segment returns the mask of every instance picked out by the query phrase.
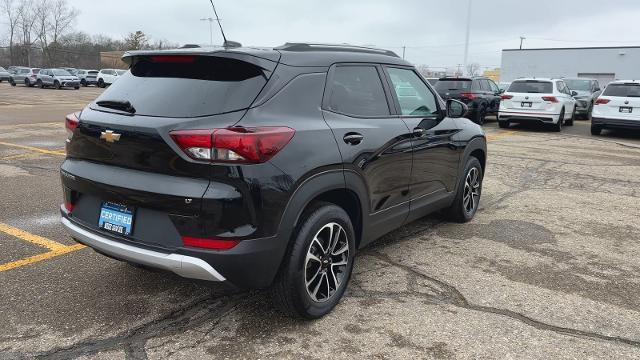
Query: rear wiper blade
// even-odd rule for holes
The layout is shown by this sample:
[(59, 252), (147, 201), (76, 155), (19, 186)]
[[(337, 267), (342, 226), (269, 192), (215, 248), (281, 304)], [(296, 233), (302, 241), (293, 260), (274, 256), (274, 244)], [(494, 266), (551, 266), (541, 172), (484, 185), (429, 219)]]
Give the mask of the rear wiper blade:
[(136, 110), (129, 101), (123, 100), (103, 100), (96, 102), (96, 104), (102, 107), (109, 108), (122, 111), (127, 112), (132, 114), (136, 112)]

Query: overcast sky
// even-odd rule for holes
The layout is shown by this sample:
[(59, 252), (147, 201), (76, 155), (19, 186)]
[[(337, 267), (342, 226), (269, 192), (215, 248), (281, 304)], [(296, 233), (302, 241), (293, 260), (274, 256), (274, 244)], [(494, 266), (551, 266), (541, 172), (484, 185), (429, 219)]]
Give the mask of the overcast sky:
[[(227, 37), (245, 45), (276, 46), (288, 41), (302, 41), (375, 45), (402, 53), (402, 45), (406, 46), (406, 58), (413, 63), (429, 65), (433, 67), (451, 67), (463, 62), (467, 0), (272, 0), (268, 1), (248, 0), (215, 0)], [(541, 0), (531, 1), (509, 0), (472, 0), (472, 9), (470, 51), (469, 62), (478, 62), (484, 67), (500, 67), (501, 49), (518, 47), (521, 35), (527, 37), (524, 47), (610, 46), (625, 45), (640, 45), (640, 28), (636, 25), (640, 16), (640, 0)], [(164, 39), (182, 44), (188, 43), (209, 44), (209, 24), (198, 19), (213, 15), (208, 0), (111, 0), (107, 2), (80, 0), (68, 0), (81, 11), (77, 24), (78, 29), (93, 34), (103, 34), (119, 38), (132, 31), (141, 30), (155, 39)], [(219, 45), (222, 41), (219, 32), (214, 31), (214, 42)]]

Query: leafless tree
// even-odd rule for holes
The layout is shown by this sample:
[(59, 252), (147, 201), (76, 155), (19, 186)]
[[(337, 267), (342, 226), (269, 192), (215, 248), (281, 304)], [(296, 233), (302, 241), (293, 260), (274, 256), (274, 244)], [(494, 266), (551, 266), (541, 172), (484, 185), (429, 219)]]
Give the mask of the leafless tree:
[(13, 62), (15, 57), (14, 56), (14, 43), (16, 35), (18, 28), (18, 24), (19, 18), (17, 9), (16, 4), (14, 0), (3, 0), (2, 5), (2, 10), (6, 16), (7, 22), (9, 41), (9, 45), (10, 61)]
[(38, 0), (35, 5), (35, 19), (37, 36), (44, 53), (45, 59), (48, 65), (53, 66), (58, 65), (59, 61), (58, 55), (60, 46), (60, 38), (71, 31), (79, 13), (78, 10), (68, 5), (67, 0)]
[(466, 69), (468, 77), (469, 76), (479, 76), (480, 74), (481, 65), (477, 63), (470, 63), (472, 64), (468, 64)]

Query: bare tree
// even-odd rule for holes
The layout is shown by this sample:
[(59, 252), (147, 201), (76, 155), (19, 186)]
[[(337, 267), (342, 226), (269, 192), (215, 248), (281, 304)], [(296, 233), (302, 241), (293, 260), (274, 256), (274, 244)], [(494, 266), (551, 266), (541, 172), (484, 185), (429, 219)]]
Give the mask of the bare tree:
[(8, 22), (7, 22), (9, 37), (9, 43), (10, 63), (14, 63), (15, 59), (14, 52), (14, 43), (18, 27), (18, 23), (19, 19), (18, 12), (14, 0), (3, 0), (2, 5), (2, 10), (5, 14)]
[(67, 0), (39, 0), (34, 7), (35, 11), (35, 19), (37, 35), (39, 41), (42, 47), (46, 62), (51, 66), (59, 65), (60, 60), (58, 55), (60, 46), (60, 38), (71, 31), (79, 13), (78, 10), (68, 5)]
[(476, 63), (472, 63), (466, 66), (468, 67), (466, 69), (468, 77), (469, 76), (479, 76), (481, 67), (480, 64)]
[(144, 32), (139, 30), (134, 33), (130, 33), (126, 36), (124, 40), (126, 48), (126, 50), (138, 50), (145, 49), (149, 47), (149, 40)]
[(18, 25), (21, 37), (23, 51), (26, 56), (28, 66), (31, 66), (31, 51), (34, 44), (33, 41), (35, 29), (36, 8), (32, 2), (28, 0), (22, 0), (17, 7)]

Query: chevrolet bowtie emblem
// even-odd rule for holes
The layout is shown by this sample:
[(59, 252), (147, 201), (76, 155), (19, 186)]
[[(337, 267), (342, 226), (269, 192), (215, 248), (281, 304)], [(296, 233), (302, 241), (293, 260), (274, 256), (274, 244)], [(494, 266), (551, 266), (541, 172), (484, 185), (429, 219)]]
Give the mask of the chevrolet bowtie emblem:
[(110, 143), (113, 143), (120, 140), (121, 134), (114, 133), (114, 132), (110, 130), (108, 130), (101, 132), (101, 134), (100, 139), (104, 140)]

